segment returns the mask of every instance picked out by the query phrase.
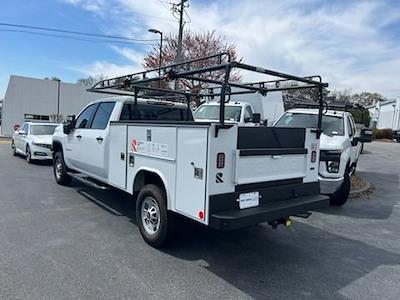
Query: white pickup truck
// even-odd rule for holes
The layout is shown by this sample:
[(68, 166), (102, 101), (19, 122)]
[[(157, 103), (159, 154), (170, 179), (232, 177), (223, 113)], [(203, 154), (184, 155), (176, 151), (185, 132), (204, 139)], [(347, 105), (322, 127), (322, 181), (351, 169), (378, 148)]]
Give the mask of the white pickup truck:
[[(240, 126), (259, 126), (261, 122), (264, 125), (271, 125), (283, 114), (284, 110), (282, 92), (276, 92), (274, 93), (270, 93), (264, 96), (258, 93), (255, 94), (235, 95), (231, 97), (230, 101), (225, 104), (225, 121), (228, 123), (236, 123)], [(219, 122), (219, 103), (216, 101), (207, 101), (199, 106), (194, 113), (194, 117), (196, 121), (215, 122)]]
[[(95, 85), (90, 91), (121, 95), (129, 94), (134, 96), (108, 98), (91, 103), (76, 117), (72, 117), (62, 127), (58, 127), (53, 137), (54, 171), (56, 181), (60, 184), (68, 184), (73, 173), (80, 173), (136, 196), (136, 219), (141, 233), (145, 241), (156, 248), (163, 245), (173, 231), (175, 215), (181, 215), (207, 226), (222, 230), (228, 230), (268, 221), (274, 228), (279, 224), (289, 225), (291, 215), (309, 216), (308, 212), (329, 203), (329, 198), (320, 194), (318, 177), (320, 129), (257, 127), (241, 127), (234, 123), (225, 123), (224, 114), (226, 99), (229, 93), (228, 86), (239, 87), (251, 93), (282, 91), (281, 87), (266, 88), (243, 85), (229, 81), (231, 69), (241, 69), (292, 80), (296, 80), (307, 86), (322, 89), (326, 83), (231, 61), (229, 55), (224, 53), (183, 63), (178, 68), (174, 65), (102, 81)], [(172, 80), (182, 78), (198, 82), (204, 82), (221, 85), (219, 122), (194, 122), (190, 107), (191, 98), (198, 96), (186, 91), (176, 91), (164, 88)], [(208, 78), (209, 72), (223, 72), (223, 81)], [(208, 61), (217, 58), (217, 63), (198, 68), (197, 63), (201, 60)], [(162, 80), (166, 82), (156, 88), (146, 84)], [(187, 105), (160, 100), (169, 98), (174, 101), (183, 99)], [(320, 97), (321, 111), (323, 102)], [(150, 77), (155, 73), (158, 77)]]
[(324, 205), (327, 199), (319, 194), (318, 171), (319, 151), (315, 133), (311, 129), (258, 127), (240, 127), (233, 123), (229, 129), (219, 131), (218, 138), (214, 134), (217, 124), (192, 122), (193, 118), (185, 105), (156, 101), (138, 100), (136, 113), (133, 113), (135, 104), (131, 97), (116, 97), (96, 101), (85, 107), (79, 115), (63, 126), (58, 127), (53, 137), (54, 171), (56, 181), (60, 184), (68, 184), (73, 174), (78, 172), (132, 194), (138, 191), (136, 219), (144, 239), (153, 246), (159, 246), (166, 240), (174, 213), (180, 214), (205, 225), (224, 230), (237, 228), (266, 221), (276, 224), (286, 222), (291, 215), (308, 211)]
[[(242, 126), (254, 126), (260, 123), (261, 119), (260, 115), (255, 114), (251, 104), (246, 102), (231, 101), (225, 104), (225, 121), (228, 123), (236, 123)], [(194, 117), (196, 121), (205, 122), (219, 122), (219, 111), (220, 107), (218, 102), (209, 102), (200, 105), (194, 112)]]
[[(362, 135), (357, 131), (355, 122), (350, 112), (335, 110), (329, 110), (324, 113), (322, 120), (322, 133), (320, 141), (320, 155), (319, 176), (320, 184), (322, 193), (330, 196), (330, 201), (331, 205), (340, 206), (346, 203), (350, 190), (350, 177), (354, 172), (356, 168), (361, 149), (362, 142), (367, 142), (371, 139), (363, 135), (369, 135), (373, 133), (364, 131)], [(317, 126), (318, 109), (299, 108), (289, 110), (275, 123), (275, 127), (295, 128), (299, 127), (314, 128)]]

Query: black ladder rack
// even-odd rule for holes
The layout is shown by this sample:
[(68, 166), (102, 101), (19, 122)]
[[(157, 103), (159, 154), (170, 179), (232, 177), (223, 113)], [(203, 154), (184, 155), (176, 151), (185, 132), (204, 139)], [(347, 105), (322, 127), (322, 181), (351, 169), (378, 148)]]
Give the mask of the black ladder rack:
[[(211, 96), (220, 98), (219, 126), (217, 126), (216, 136), (218, 134), (218, 130), (227, 126), (224, 119), (225, 111), (225, 103), (229, 101), (230, 95), (239, 94), (247, 94), (259, 92), (264, 95), (269, 92), (302, 89), (307, 88), (318, 88), (318, 104), (319, 112), (317, 136), (319, 138), (321, 132), (321, 128), (323, 108), (323, 98), (322, 94), (323, 88), (329, 85), (323, 82), (320, 76), (301, 77), (246, 64), (231, 60), (229, 53), (220, 53), (214, 55), (170, 65), (155, 69), (147, 70), (127, 75), (103, 80), (97, 83), (87, 91), (118, 95), (133, 95), (136, 103), (138, 97), (147, 98), (152, 98), (162, 100), (170, 100), (186, 101), (190, 110), (190, 100), (194, 97), (207, 97)], [(172, 80), (178, 80), (185, 79), (195, 82), (212, 84), (214, 88), (219, 88), (218, 93), (195, 94), (188, 91), (178, 91), (166, 88), (148, 86), (154, 82), (162, 82), (167, 83)], [(272, 80), (250, 83), (230, 82), (230, 75), (232, 70), (242, 70), (275, 77), (277, 80)], [(222, 80), (216, 80), (208, 77), (214, 72), (218, 72)], [(232, 86), (235, 90), (231, 90)]]

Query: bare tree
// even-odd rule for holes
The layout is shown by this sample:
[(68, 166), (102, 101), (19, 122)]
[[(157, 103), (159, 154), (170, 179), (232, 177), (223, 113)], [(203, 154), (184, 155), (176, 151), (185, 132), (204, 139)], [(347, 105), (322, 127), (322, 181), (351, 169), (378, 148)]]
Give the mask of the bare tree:
[[(182, 61), (190, 60), (208, 56), (223, 52), (229, 53), (232, 60), (238, 60), (236, 48), (234, 44), (227, 43), (223, 37), (217, 35), (214, 30), (203, 33), (194, 33), (190, 31), (186, 31), (184, 35), (182, 46)], [(176, 56), (178, 44), (178, 37), (172, 35), (166, 40), (166, 44), (162, 52), (162, 66), (173, 64), (176, 60)], [(154, 69), (159, 67), (159, 44), (154, 46), (144, 59), (143, 65), (145, 69)], [(180, 88), (189, 90), (194, 94), (206, 85), (204, 83), (194, 82), (190, 80), (180, 79)], [(217, 80), (222, 80), (225, 73), (224, 71), (217, 71), (210, 74), (202, 74), (201, 77)], [(209, 60), (207, 61), (200, 61), (192, 65), (195, 67), (200, 68), (217, 62)], [(230, 81), (239, 81), (241, 77), (238, 72), (234, 72), (230, 74)]]
[(360, 93), (359, 93), (351, 95), (350, 100), (351, 102), (356, 104), (360, 104), (364, 106), (372, 105), (379, 101), (381, 101), (385, 100), (385, 97), (382, 95), (378, 93), (362, 92)]
[[(319, 100), (319, 92), (318, 88), (306, 88), (308, 89), (292, 90), (283, 91), (283, 95), (284, 105), (285, 109), (289, 109), (294, 107), (299, 103), (313, 103), (317, 104)], [(332, 96), (330, 95), (330, 91), (326, 88), (323, 88), (323, 97), (324, 101), (331, 102), (332, 102)]]
[(108, 79), (102, 74), (99, 75), (93, 76), (89, 76), (86, 78), (82, 78), (77, 80), (77, 84), (79, 84), (88, 87), (92, 87), (98, 82), (102, 80)]

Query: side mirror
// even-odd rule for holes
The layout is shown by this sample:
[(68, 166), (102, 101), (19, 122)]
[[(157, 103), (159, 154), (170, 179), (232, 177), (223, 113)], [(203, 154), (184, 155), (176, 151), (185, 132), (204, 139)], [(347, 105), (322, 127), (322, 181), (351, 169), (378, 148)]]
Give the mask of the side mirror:
[(368, 128), (363, 128), (364, 129), (361, 129), (360, 139), (359, 137), (360, 142), (364, 143), (368, 143), (372, 142), (372, 130)]
[(63, 124), (63, 132), (64, 134), (68, 134), (72, 131), (75, 126), (75, 115), (71, 115), (67, 116), (66, 120)]
[(360, 137), (353, 137), (352, 142), (351, 140), (351, 144), (352, 146), (356, 146), (360, 141)]
[(24, 130), (20, 130), (19, 132), (18, 130), (18, 135), (27, 135), (27, 134)]
[(260, 123), (261, 119), (261, 114), (259, 113), (253, 113), (252, 117), (252, 121), (255, 123)]

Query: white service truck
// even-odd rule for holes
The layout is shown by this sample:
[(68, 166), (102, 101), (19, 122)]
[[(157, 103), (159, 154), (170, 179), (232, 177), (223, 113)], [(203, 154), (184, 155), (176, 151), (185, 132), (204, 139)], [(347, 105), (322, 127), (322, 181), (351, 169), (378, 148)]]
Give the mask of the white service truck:
[[(54, 155), (54, 173), (57, 183), (65, 185), (78, 173), (136, 196), (136, 222), (145, 241), (155, 247), (161, 246), (172, 234), (176, 215), (184, 216), (206, 226), (222, 230), (231, 230), (267, 221), (274, 227), (280, 224), (289, 225), (291, 215), (307, 215), (309, 211), (327, 205), (329, 198), (320, 194), (318, 176), (319, 154), (319, 130), (299, 128), (241, 127), (234, 123), (225, 123), (223, 116), (227, 85), (240, 85), (228, 82), (231, 68), (247, 69), (266, 74), (283, 76), (296, 79), (311, 86), (327, 86), (323, 83), (304, 78), (291, 76), (231, 61), (226, 61), (219, 59), (219, 64), (197, 69), (191, 68), (188, 62), (182, 64), (186, 68), (164, 67), (155, 74), (165, 73), (161, 76), (150, 78), (148, 71), (102, 81), (89, 91), (121, 95), (132, 92), (134, 97), (117, 97), (98, 100), (86, 106), (76, 118), (72, 116), (64, 125), (57, 128), (53, 137), (52, 148)], [(222, 85), (220, 122), (194, 122), (189, 105), (191, 94), (163, 89), (145, 86), (149, 81), (172, 80), (181, 78), (206, 82), (207, 77), (194, 77), (195, 74), (206, 73), (217, 70), (226, 72)], [(168, 94), (185, 97), (187, 105), (160, 100), (160, 94), (163, 98)], [(243, 86), (254, 93), (254, 87)], [(151, 91), (146, 94), (139, 94), (144, 90)]]
[[(370, 142), (370, 136), (373, 132), (369, 129), (365, 129), (360, 132), (356, 128), (353, 116), (350, 112), (337, 110), (326, 110), (322, 119), (322, 134), (320, 140), (320, 155), (319, 176), (321, 192), (323, 194), (329, 195), (331, 205), (340, 206), (345, 204), (348, 198), (350, 191), (350, 177), (355, 171), (363, 142)], [(306, 108), (297, 108), (286, 111), (278, 121), (274, 125), (275, 127), (294, 128), (316, 128), (319, 110)]]
[(187, 111), (186, 106), (172, 103), (138, 100), (137, 117), (131, 115), (135, 105), (132, 98), (116, 97), (96, 101), (85, 107), (79, 115), (63, 126), (58, 127), (53, 137), (54, 171), (56, 181), (60, 184), (68, 184), (73, 173), (82, 173), (96, 180), (133, 194), (138, 193), (136, 218), (144, 239), (153, 246), (159, 246), (164, 242), (171, 227), (171, 220), (175, 213), (185, 216), (203, 224), (219, 229), (227, 230), (267, 221), (285, 223), (291, 215), (309, 211), (326, 203), (326, 198), (319, 194), (318, 171), (319, 158), (318, 142), (312, 129), (257, 127), (240, 127), (235, 123), (228, 129), (220, 130), (216, 138), (214, 133), (218, 124), (193, 122), (190, 114), (186, 119)]

